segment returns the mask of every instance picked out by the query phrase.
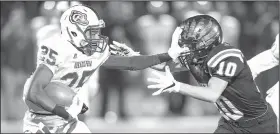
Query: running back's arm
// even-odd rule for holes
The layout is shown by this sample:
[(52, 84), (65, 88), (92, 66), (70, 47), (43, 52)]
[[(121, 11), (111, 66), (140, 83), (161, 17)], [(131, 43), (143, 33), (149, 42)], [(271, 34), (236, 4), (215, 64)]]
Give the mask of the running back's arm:
[(52, 112), (52, 113), (64, 118), (65, 119), (69, 119), (67, 118), (71, 117), (64, 107), (62, 106), (57, 105), (46, 93), (44, 89), (50, 82), (53, 77), (54, 73), (58, 68), (59, 65), (64, 62), (65, 57), (63, 54), (63, 52), (59, 46), (52, 42), (51, 38), (50, 40), (47, 40), (40, 43), (39, 48), (37, 55), (37, 65), (38, 65), (33, 75), (30, 79), (30, 84), (25, 88), (28, 88), (27, 96), (24, 98), (32, 102), (41, 107), (47, 111)]
[(52, 112), (52, 113), (64, 118), (65, 119), (69, 119), (70, 115), (65, 109), (63, 106), (60, 106), (55, 103), (50, 97), (49, 98), (44, 90), (44, 89), (48, 84), (51, 80), (53, 76), (53, 72), (45, 65), (41, 63), (34, 73), (34, 75), (31, 79), (30, 85), (26, 88), (30, 88), (29, 89), (27, 93), (26, 100), (28, 100), (36, 104), (41, 107), (47, 111)]
[(185, 71), (189, 71), (189, 68), (187, 67), (180, 66), (182, 65), (178, 62), (177, 61), (175, 62), (172, 60), (169, 61), (168, 62), (167, 60), (166, 65), (159, 65), (150, 67), (152, 69), (163, 72), (165, 71), (164, 67), (167, 65), (168, 66), (169, 66), (171, 72), (173, 73)]
[(115, 56), (111, 55), (107, 61), (101, 66), (103, 66), (107, 68), (125, 70), (140, 70), (159, 64), (173, 59), (166, 53), (164, 53), (160, 54), (147, 56), (133, 56), (129, 57), (119, 56)]
[(36, 104), (41, 107), (47, 111), (51, 112), (54, 108), (56, 104), (47, 96), (44, 90), (44, 89), (51, 80), (53, 76), (53, 74), (51, 70), (46, 66), (43, 64), (41, 64), (36, 70), (34, 73), (34, 75), (31, 79), (31, 82), (29, 87), (26, 88), (29, 88), (26, 98), (28, 100)]

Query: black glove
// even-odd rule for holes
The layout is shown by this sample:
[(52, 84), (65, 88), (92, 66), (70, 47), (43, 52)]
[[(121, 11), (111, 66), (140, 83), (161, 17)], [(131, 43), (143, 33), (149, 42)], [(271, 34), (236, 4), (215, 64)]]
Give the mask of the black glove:
[(87, 110), (88, 111), (89, 108), (84, 104), (86, 103), (83, 103), (83, 106), (81, 111), (80, 114), (84, 114)]

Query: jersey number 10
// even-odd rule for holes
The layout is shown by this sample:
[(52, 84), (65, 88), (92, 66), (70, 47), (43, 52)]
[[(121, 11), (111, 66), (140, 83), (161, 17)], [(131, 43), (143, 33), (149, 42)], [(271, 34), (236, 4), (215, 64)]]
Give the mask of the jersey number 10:
[(224, 76), (229, 76), (231, 77), (232, 75), (233, 77), (236, 71), (237, 67), (236, 63), (230, 62), (228, 62), (225, 66), (225, 62), (224, 61), (219, 64), (219, 69), (217, 70), (217, 74), (222, 75), (220, 76), (226, 75)]

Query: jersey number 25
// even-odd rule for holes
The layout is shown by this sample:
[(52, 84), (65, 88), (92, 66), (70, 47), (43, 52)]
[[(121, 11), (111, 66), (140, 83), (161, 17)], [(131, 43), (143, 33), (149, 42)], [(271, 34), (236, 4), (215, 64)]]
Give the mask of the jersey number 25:
[[(73, 73), (69, 73), (65, 75), (61, 78), (61, 80), (65, 80), (72, 79), (72, 80), (68, 86), (71, 87), (73, 87), (76, 82), (78, 81), (79, 77), (78, 73), (76, 72), (71, 72)], [(83, 71), (82, 76), (79, 81), (77, 86), (75, 87), (78, 88), (83, 86), (83, 85), (89, 77), (94, 71), (95, 70), (90, 70), (92, 71)]]
[(42, 51), (42, 55), (48, 55), (48, 58), (47, 59), (45, 57), (41, 57), (44, 58), (41, 60), (45, 60), (46, 59), (46, 61), (49, 65), (55, 65), (56, 61), (56, 60), (55, 56), (59, 54), (58, 53), (52, 49), (47, 48), (49, 47), (43, 46), (41, 47)]

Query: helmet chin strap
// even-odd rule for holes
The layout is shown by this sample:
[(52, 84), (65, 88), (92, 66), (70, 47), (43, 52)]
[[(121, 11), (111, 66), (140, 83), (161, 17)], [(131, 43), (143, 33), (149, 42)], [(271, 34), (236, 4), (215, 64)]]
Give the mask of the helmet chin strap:
[(66, 30), (68, 34), (69, 38), (70, 36), (70, 41), (68, 40), (69, 43), (76, 48), (76, 49), (84, 54), (85, 54), (82, 50), (75, 45), (73, 38), (70, 33), (69, 28), (67, 26)]
[(204, 61), (201, 61), (200, 59), (200, 61), (195, 58), (194, 58), (192, 62), (192, 64), (196, 66), (199, 65), (203, 64)]
[(86, 54), (83, 50), (75, 45), (74, 45), (73, 41), (68, 41), (71, 45), (75, 47), (76, 49), (84, 54)]

